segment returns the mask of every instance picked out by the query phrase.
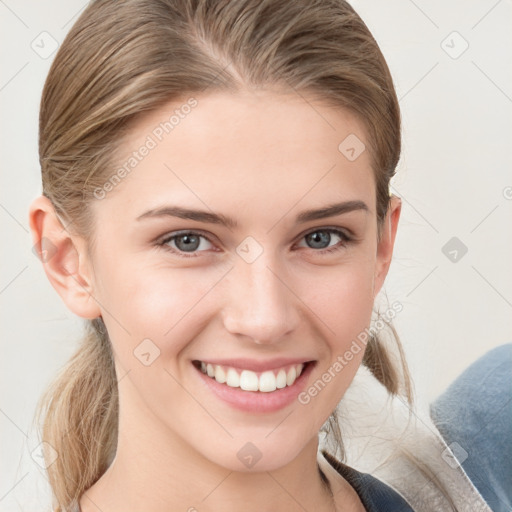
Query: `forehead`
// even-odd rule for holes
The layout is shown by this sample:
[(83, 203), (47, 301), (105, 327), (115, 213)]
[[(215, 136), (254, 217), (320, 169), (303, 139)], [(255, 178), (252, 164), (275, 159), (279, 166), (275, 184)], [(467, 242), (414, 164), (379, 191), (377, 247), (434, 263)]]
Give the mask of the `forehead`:
[(134, 217), (145, 209), (174, 201), (218, 210), (223, 205), (246, 211), (257, 211), (256, 205), (274, 208), (285, 211), (300, 201), (302, 208), (326, 201), (362, 199), (373, 209), (375, 190), (363, 123), (349, 111), (332, 107), (304, 95), (279, 93), (272, 91), (245, 91), (240, 93), (212, 93), (207, 95), (187, 96), (169, 103), (137, 120), (115, 154), (113, 172), (124, 167), (123, 178), (108, 195), (100, 208), (119, 207)]

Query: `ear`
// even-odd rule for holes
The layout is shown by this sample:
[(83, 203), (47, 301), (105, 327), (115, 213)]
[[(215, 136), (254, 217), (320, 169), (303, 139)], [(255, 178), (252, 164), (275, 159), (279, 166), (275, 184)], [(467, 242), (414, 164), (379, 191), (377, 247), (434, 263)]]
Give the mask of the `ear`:
[(390, 204), (382, 226), (382, 231), (381, 238), (377, 247), (377, 254), (374, 278), (374, 299), (381, 289), (388, 272), (391, 262), (396, 234), (401, 211), (401, 207), (402, 203), (399, 197), (392, 195), (390, 199)]
[(50, 282), (70, 310), (78, 316), (89, 319), (93, 319), (101, 316), (101, 311), (93, 295), (92, 276), (89, 270), (90, 266), (87, 257), (85, 241), (81, 238), (71, 235), (61, 223), (50, 200), (42, 194), (31, 203), (29, 211), (29, 224), (32, 235), (33, 251), (39, 258), (43, 264), (44, 270)]

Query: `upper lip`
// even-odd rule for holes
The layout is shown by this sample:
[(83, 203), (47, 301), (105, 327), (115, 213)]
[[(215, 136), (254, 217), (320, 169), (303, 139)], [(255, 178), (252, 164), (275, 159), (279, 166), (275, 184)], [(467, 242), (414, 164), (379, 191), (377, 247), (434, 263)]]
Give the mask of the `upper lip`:
[(249, 370), (256, 372), (261, 372), (280, 368), (285, 366), (297, 364), (304, 364), (313, 361), (311, 358), (277, 358), (269, 360), (257, 360), (246, 358), (238, 358), (234, 359), (202, 359), (198, 360), (207, 364), (217, 365)]

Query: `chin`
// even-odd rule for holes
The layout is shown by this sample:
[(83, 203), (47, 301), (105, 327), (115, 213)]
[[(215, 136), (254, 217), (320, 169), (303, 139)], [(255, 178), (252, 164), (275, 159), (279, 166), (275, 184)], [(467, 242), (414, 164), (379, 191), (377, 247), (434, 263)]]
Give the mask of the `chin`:
[(313, 442), (316, 451), (318, 436), (317, 431), (313, 435), (302, 432), (290, 432), (289, 427), (280, 429), (277, 427), (275, 433), (268, 429), (258, 435), (247, 434), (247, 436), (238, 435), (233, 439), (226, 439), (225, 443), (217, 443), (213, 446), (209, 446), (199, 450), (210, 461), (231, 471), (244, 473), (274, 471), (289, 464), (297, 457)]

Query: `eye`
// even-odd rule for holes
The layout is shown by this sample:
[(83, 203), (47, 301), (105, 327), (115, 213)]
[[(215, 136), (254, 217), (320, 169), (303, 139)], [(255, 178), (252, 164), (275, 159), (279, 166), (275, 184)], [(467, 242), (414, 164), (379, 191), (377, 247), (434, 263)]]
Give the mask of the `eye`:
[[(193, 252), (198, 250), (201, 246), (204, 250), (205, 243), (201, 243), (204, 239), (208, 245), (212, 243), (203, 235), (197, 232), (187, 231), (168, 236), (159, 242), (157, 244), (172, 252), (177, 253), (184, 257), (195, 257), (198, 255)], [(174, 247), (170, 244), (174, 244)], [(192, 254), (185, 254), (190, 253)]]
[[(207, 237), (199, 232), (191, 231), (183, 231), (174, 233), (157, 242), (157, 246), (161, 247), (183, 257), (196, 257), (200, 255), (199, 253), (206, 251), (214, 246)], [(334, 252), (345, 248), (353, 239), (343, 231), (335, 228), (319, 228), (308, 233), (302, 237), (310, 246), (317, 253), (321, 254)], [(334, 239), (339, 238), (340, 240), (336, 245), (329, 247), (334, 235)], [(203, 239), (205, 243), (202, 243)]]
[[(314, 251), (321, 254), (334, 252), (345, 248), (353, 239), (343, 231), (335, 228), (319, 228), (306, 234), (303, 238), (305, 239), (307, 243), (311, 244), (313, 249), (320, 249)], [(329, 243), (332, 242), (332, 237), (334, 234), (334, 238), (338, 238), (341, 240), (335, 245), (329, 248)]]

